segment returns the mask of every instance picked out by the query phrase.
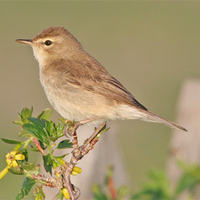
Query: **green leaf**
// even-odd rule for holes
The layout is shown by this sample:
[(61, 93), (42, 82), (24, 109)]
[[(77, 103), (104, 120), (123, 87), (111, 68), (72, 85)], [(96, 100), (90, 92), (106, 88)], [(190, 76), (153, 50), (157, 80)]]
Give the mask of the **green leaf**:
[(32, 136), (33, 135), (29, 133), (23, 129), (22, 128), (18, 135), (20, 137), (28, 137), (28, 138)]
[(160, 170), (151, 170), (149, 173), (149, 178), (150, 180), (143, 184), (142, 189), (131, 198), (132, 200), (137, 199), (147, 199), (151, 200), (158, 199), (172, 199), (170, 189), (169, 179), (167, 177), (164, 171)]
[(27, 119), (28, 118), (32, 117), (33, 107), (30, 108), (32, 109), (25, 108), (24, 107), (19, 115), (20, 120), (17, 120), (13, 122), (16, 124), (23, 125), (25, 123), (29, 123)]
[(40, 186), (35, 187), (33, 194), (34, 193), (35, 200), (44, 200), (45, 199), (45, 195), (42, 189), (42, 185)]
[(62, 141), (58, 144), (57, 149), (71, 148), (72, 148), (72, 144), (73, 145), (70, 141), (71, 140), (64, 140)]
[(31, 173), (38, 174), (40, 171), (40, 166), (35, 166), (35, 164), (33, 163), (24, 163), (22, 166), (23, 170), (25, 170), (29, 172), (31, 171)]
[(60, 123), (62, 122), (58, 122), (55, 126), (55, 123), (52, 121), (46, 121), (46, 125), (45, 127), (47, 131), (49, 136), (50, 136), (50, 140), (54, 142), (60, 137), (61, 137), (65, 134), (63, 134), (63, 129), (64, 131), (65, 125), (63, 124)]
[[(69, 154), (68, 152), (67, 154), (65, 154), (61, 156), (54, 156), (54, 158), (58, 161), (60, 159), (63, 159), (66, 155), (70, 155)], [(57, 159), (58, 159), (58, 160), (57, 160)]]
[(107, 131), (111, 128), (106, 128), (106, 123), (105, 125), (99, 132), (99, 134), (103, 134), (102, 133)]
[(189, 174), (184, 174), (180, 179), (178, 184), (177, 186), (176, 193), (179, 194), (185, 190), (187, 189), (190, 190), (194, 189), (195, 185), (196, 187), (197, 182), (196, 178), (192, 176)]
[(45, 127), (50, 137), (55, 137), (56, 135), (56, 131), (55, 126), (53, 121), (46, 121), (46, 126)]
[[(111, 128), (106, 128), (106, 123), (105, 125), (98, 133), (96, 137), (96, 139), (100, 139), (99, 138), (102, 134), (102, 133), (107, 131)], [(95, 132), (96, 130), (98, 128), (95, 128)]]
[(28, 123), (23, 125), (24, 130), (35, 137), (42, 142), (47, 145), (49, 145), (49, 142), (47, 134), (44, 129), (45, 127), (45, 122), (44, 120), (40, 120), (36, 118), (31, 118), (27, 119), (31, 122), (30, 124)]
[(59, 118), (60, 121), (64, 124), (66, 124), (66, 119), (64, 118)]
[(3, 138), (0, 139), (6, 143), (11, 144), (21, 144), (23, 142), (16, 140), (14, 140)]
[(129, 194), (129, 190), (127, 186), (121, 186), (121, 187), (117, 189), (117, 193), (118, 199), (125, 199), (125, 197)]
[(62, 191), (61, 189), (55, 198), (55, 200), (63, 200), (64, 196), (62, 192)]
[(32, 124), (24, 124), (23, 129), (24, 127), (24, 130), (28, 132), (30, 134), (35, 137), (42, 142), (48, 145), (49, 144), (49, 140), (48, 142), (47, 137), (45, 131), (39, 127), (36, 126)]
[(26, 119), (32, 117), (33, 107), (30, 108), (32, 109), (29, 109), (25, 107), (25, 108), (22, 109), (20, 116), (24, 119)]
[(60, 122), (59, 121), (56, 125), (56, 128), (57, 138), (62, 137), (64, 134), (63, 133), (65, 126), (65, 125)]
[(28, 118), (29, 121), (33, 124), (42, 128), (45, 128), (45, 124), (46, 120), (42, 119), (32, 118)]
[(92, 187), (93, 195), (94, 200), (108, 200), (107, 196), (106, 195), (102, 189), (98, 184), (94, 184)]
[(41, 115), (40, 113), (39, 116), (36, 118), (40, 119), (49, 120), (52, 115), (52, 111), (53, 113), (52, 109), (46, 108), (48, 109), (44, 109), (46, 110), (42, 111)]
[[(12, 123), (17, 124), (22, 126), (24, 123), (20, 120), (16, 120)], [(28, 121), (28, 120), (27, 119), (27, 121)]]
[(52, 176), (52, 169), (54, 160), (51, 158), (50, 154), (46, 154), (48, 155), (43, 156), (44, 167), (46, 171), (47, 172), (49, 172)]
[(27, 194), (28, 196), (28, 194), (36, 182), (36, 180), (32, 180), (26, 177), (23, 182), (21, 190), (20, 194), (19, 192), (16, 198), (16, 200), (22, 200)]
[(9, 171), (10, 172), (17, 175), (23, 175), (24, 174), (20, 167), (18, 166), (14, 168), (14, 167), (8, 169)]
[(179, 167), (180, 167), (183, 172), (182, 176), (181, 177), (178, 182), (176, 189), (176, 196), (185, 190), (189, 190), (191, 193), (200, 183), (200, 166), (197, 164), (188, 164), (181, 160), (178, 160), (177, 163)]
[(23, 143), (20, 143), (16, 145), (15, 146), (13, 149), (15, 151), (19, 151), (19, 150), (21, 147)]

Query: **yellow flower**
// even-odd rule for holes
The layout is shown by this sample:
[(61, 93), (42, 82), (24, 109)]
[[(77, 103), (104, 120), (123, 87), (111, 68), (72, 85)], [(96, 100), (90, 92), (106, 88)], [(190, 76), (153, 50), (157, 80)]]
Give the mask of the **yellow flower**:
[(24, 160), (25, 158), (26, 157), (22, 154), (18, 153), (18, 151), (12, 151), (6, 155), (6, 157), (7, 167), (3, 169), (0, 173), (0, 181), (7, 173), (9, 168), (13, 167), (17, 167), (18, 165), (17, 160)]

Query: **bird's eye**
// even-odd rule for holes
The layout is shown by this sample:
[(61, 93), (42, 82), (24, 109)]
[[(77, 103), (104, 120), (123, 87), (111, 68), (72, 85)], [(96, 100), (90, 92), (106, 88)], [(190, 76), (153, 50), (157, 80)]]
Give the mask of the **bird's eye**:
[(44, 44), (47, 46), (50, 46), (52, 43), (52, 41), (50, 40), (46, 40)]

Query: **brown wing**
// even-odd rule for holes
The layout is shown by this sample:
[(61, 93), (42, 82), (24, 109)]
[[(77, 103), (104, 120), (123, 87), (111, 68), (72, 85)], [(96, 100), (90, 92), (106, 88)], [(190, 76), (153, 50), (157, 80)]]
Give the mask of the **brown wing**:
[(103, 84), (102, 85), (100, 89), (100, 90), (104, 88), (105, 92), (102, 90), (102, 94), (100, 91), (99, 93), (105, 96), (107, 93), (109, 98), (110, 96), (118, 102), (121, 103), (125, 103), (136, 106), (137, 107), (141, 108), (145, 110), (147, 110), (144, 106), (137, 101), (132, 95), (120, 82), (110, 75), (109, 79)]
[(144, 106), (140, 104), (124, 86), (107, 72), (104, 67), (93, 58), (91, 57), (90, 56), (88, 60), (87, 57), (80, 61), (76, 60), (62, 60), (62, 62), (57, 62), (59, 63), (63, 63), (63, 65), (61, 66), (54, 63), (53, 65), (58, 71), (62, 73), (62, 76), (66, 82), (67, 83), (72, 85), (78, 89), (79, 88), (85, 89), (85, 90), (100, 94), (100, 95), (104, 96), (109, 99), (112, 99), (119, 103), (132, 105), (137, 107), (141, 109), (147, 110)]

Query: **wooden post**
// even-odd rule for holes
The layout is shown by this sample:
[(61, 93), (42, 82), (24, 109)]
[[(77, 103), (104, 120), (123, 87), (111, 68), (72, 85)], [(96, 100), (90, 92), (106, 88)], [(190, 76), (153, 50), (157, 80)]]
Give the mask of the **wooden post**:
[[(183, 85), (181, 91), (180, 97), (178, 103), (178, 114), (176, 122), (184, 127), (189, 131), (186, 133), (175, 131), (172, 136), (170, 143), (170, 155), (167, 164), (167, 172), (172, 184), (172, 188), (176, 184), (181, 174), (180, 170), (176, 164), (176, 159), (177, 157), (182, 159), (188, 163), (195, 163), (200, 164), (200, 80), (186, 80)], [(187, 194), (185, 194), (179, 198), (182, 200), (186, 198)]]

